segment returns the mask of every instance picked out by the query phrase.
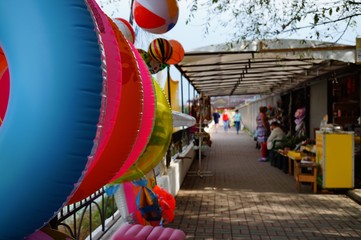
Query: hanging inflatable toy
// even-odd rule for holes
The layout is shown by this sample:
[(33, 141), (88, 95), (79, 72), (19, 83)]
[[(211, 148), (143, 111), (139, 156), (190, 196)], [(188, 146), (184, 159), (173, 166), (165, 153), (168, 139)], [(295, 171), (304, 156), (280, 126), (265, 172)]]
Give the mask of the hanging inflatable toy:
[(169, 41), (172, 46), (172, 54), (168, 61), (166, 63), (170, 65), (171, 64), (177, 64), (183, 60), (185, 52), (183, 47), (178, 41), (174, 40), (169, 40)]
[(157, 185), (153, 188), (153, 192), (158, 196), (158, 201), (161, 208), (163, 221), (164, 220), (166, 223), (170, 223), (173, 222), (174, 218), (174, 213), (176, 206), (176, 202), (174, 196), (168, 192), (164, 189)]
[(168, 101), (162, 89), (159, 85), (156, 80), (153, 79), (153, 83), (155, 87), (156, 103), (156, 108), (155, 123), (154, 127), (152, 131), (151, 137), (143, 154), (137, 160), (121, 177), (111, 183), (121, 183), (138, 179), (142, 177), (153, 169), (163, 158), (168, 148), (171, 141), (173, 130), (172, 122), (173, 122), (171, 109)]
[(140, 188), (139, 186), (134, 186), (136, 185), (131, 182), (126, 182), (122, 184), (113, 185), (115, 186), (119, 186), (118, 190), (115, 194), (115, 201), (118, 209), (122, 217), (123, 218), (128, 222), (145, 225), (147, 224), (145, 220), (141, 215), (136, 205), (136, 198), (139, 192)]
[(143, 88), (143, 94), (144, 98), (142, 120), (141, 125), (139, 131), (138, 137), (135, 143), (131, 152), (119, 171), (113, 178), (110, 183), (118, 178), (131, 167), (144, 151), (150, 139), (151, 134), (154, 126), (155, 116), (155, 92), (153, 82), (146, 65), (142, 59), (142, 58), (134, 46), (130, 42), (130, 46), (137, 62), (140, 71)]
[[(10, 75), (10, 89), (9, 100), (4, 121), (0, 129), (0, 151), (1, 155), (0, 186), (0, 239), (21, 239), (41, 228), (46, 223), (62, 208), (74, 186), (81, 177), (96, 138), (97, 124), (100, 116), (102, 84), (101, 56), (94, 22), (85, 2), (76, 0), (50, 1), (35, 0), (31, 1), (14, 0), (0, 1), (0, 44), (9, 65)], [(23, 26), (24, 22), (19, 20), (19, 16), (27, 21), (27, 27)]]
[(173, 28), (176, 24), (178, 20), (179, 10), (177, 0), (135, 0), (133, 6), (133, 14), (135, 21), (139, 27), (148, 32), (156, 34), (163, 34), (167, 32)]
[(136, 199), (136, 205), (141, 214), (141, 215), (150, 225), (154, 226), (158, 226), (160, 222), (162, 217), (161, 213), (161, 209), (158, 200), (158, 196), (153, 192), (151, 188), (149, 188), (148, 180), (145, 178), (143, 178), (132, 182), (136, 185), (140, 187)]
[(115, 124), (112, 130), (110, 138), (103, 149), (99, 149), (97, 153), (98, 161), (91, 164), (85, 176), (80, 185), (68, 203), (69, 204), (79, 201), (87, 197), (108, 183), (117, 173), (127, 159), (137, 139), (142, 120), (143, 104), (143, 91), (142, 82), (139, 73), (138, 67), (131, 48), (124, 36), (117, 28), (115, 24), (101, 10), (97, 4), (96, 7), (102, 18), (103, 26), (107, 28), (104, 34), (110, 34), (115, 35), (119, 50), (117, 53), (120, 54), (122, 62), (122, 78), (121, 97), (117, 114), (113, 120)]
[(113, 18), (112, 20), (116, 25), (118, 27), (119, 31), (121, 31), (126, 39), (128, 39), (133, 45), (135, 41), (135, 34), (134, 30), (131, 25), (128, 21), (122, 18)]
[(148, 52), (150, 56), (152, 59), (161, 63), (165, 63), (169, 60), (172, 55), (172, 46), (168, 40), (161, 38), (156, 38), (158, 39), (154, 39), (150, 44), (148, 48)]
[(167, 64), (161, 63), (152, 59), (147, 51), (141, 49), (137, 49), (143, 60), (146, 64), (150, 73), (153, 74), (155, 74), (160, 71), (167, 67)]

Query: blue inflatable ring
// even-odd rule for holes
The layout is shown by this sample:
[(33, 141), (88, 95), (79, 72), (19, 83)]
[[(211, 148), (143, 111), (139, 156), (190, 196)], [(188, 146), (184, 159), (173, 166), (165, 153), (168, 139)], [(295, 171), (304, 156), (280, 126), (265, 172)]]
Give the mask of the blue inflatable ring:
[(44, 225), (63, 205), (79, 180), (86, 165), (96, 134), (98, 118), (100, 114), (102, 83), (101, 55), (94, 23), (84, 0), (45, 1), (41, 0), (24, 1), (20, 0), (1, 0), (0, 5), (0, 46), (4, 51), (10, 71), (10, 98), (6, 116), (0, 130), (0, 239), (22, 239)]

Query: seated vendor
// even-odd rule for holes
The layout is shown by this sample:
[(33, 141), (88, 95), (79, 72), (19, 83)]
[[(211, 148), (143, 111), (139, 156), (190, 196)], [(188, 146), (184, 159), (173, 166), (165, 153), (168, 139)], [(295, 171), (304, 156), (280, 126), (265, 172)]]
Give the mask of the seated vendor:
[[(278, 146), (273, 146), (275, 140), (281, 140), (285, 137), (285, 133), (284, 132), (280, 127), (278, 122), (276, 121), (275, 121), (271, 123), (270, 127), (271, 133), (267, 140), (267, 149), (270, 150)], [(277, 143), (275, 144), (279, 144), (281, 143)]]

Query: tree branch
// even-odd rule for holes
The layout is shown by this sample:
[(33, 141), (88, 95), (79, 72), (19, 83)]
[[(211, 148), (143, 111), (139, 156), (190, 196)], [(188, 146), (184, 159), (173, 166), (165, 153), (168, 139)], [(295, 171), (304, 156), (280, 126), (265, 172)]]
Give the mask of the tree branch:
[(350, 24), (352, 18), (349, 18), (349, 19), (346, 26), (343, 31), (339, 38), (334, 42), (336, 43), (342, 38)]
[(355, 14), (338, 19), (330, 21), (323, 22), (313, 25), (304, 26), (282, 31), (283, 32), (285, 33), (293, 31), (298, 30), (309, 28), (315, 27), (317, 26), (326, 25), (332, 23), (334, 23), (348, 19), (350, 20), (355, 17), (360, 16), (361, 16), (361, 12), (360, 14)]
[(361, 2), (351, 1), (347, 1), (348, 4), (361, 5)]

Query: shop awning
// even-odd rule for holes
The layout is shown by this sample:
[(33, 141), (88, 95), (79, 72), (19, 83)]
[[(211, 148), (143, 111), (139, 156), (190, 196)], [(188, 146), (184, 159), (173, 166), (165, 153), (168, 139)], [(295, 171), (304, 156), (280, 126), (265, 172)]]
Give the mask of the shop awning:
[(262, 41), (245, 42), (237, 44), (214, 45), (194, 50), (186, 53), (184, 59), (176, 67), (193, 86), (199, 92), (209, 96), (254, 95), (267, 95), (276, 94), (288, 91), (322, 76), (328, 77), (355, 62), (355, 46), (334, 44), (317, 41), (293, 40), (266, 40)]

